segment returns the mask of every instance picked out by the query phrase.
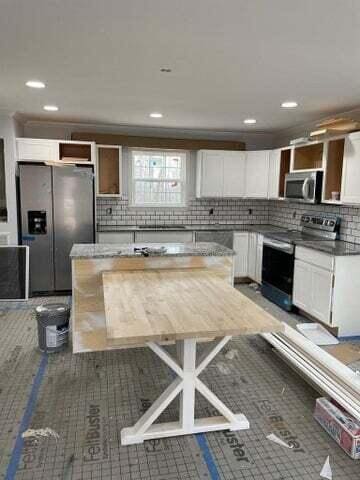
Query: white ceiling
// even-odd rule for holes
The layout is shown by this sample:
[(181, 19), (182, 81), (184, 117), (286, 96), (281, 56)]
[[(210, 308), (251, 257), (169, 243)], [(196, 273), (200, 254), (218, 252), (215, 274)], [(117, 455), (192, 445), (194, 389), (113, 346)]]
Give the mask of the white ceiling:
[[(274, 131), (311, 121), (338, 112), (352, 109), (360, 103), (360, 9), (358, 0), (126, 0), (0, 0), (0, 109), (20, 112), (27, 118), (37, 118), (119, 124), (244, 131)], [(31, 90), (24, 85), (28, 79), (39, 79), (47, 82), (46, 90)], [(280, 102), (291, 99), (297, 100), (300, 106), (294, 110), (280, 109)], [(56, 103), (60, 109), (57, 113), (42, 112), (42, 105)], [(243, 119), (254, 116), (259, 122), (254, 126), (244, 126)], [(149, 119), (149, 112), (160, 111), (165, 115), (162, 119)], [(172, 74), (159, 73), (162, 67), (172, 67)]]

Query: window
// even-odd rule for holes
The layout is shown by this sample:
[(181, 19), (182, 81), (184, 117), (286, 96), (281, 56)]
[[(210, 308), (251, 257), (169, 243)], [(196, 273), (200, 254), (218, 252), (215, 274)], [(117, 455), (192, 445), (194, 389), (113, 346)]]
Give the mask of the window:
[(148, 150), (131, 150), (132, 186), (132, 206), (150, 206), (181, 207), (185, 205), (186, 169), (186, 152), (182, 152), (169, 150), (160, 151)]
[(5, 171), (4, 148), (4, 142), (1, 138), (0, 141), (0, 222), (6, 222), (7, 220), (6, 196), (5, 177)]

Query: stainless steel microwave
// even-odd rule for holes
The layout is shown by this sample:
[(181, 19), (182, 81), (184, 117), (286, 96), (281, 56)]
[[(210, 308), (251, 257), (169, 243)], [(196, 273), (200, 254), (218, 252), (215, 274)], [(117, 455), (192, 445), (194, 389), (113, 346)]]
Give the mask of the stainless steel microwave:
[(286, 174), (285, 179), (285, 199), (294, 200), (307, 203), (320, 203), (321, 199), (323, 171), (308, 171), (306, 172), (294, 172)]

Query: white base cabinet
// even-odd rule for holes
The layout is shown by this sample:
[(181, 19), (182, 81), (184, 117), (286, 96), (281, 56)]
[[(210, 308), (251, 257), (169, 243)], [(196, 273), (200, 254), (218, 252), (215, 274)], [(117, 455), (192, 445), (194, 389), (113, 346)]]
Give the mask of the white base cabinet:
[(249, 239), (248, 260), (248, 272), (247, 276), (253, 280), (255, 281), (256, 279), (256, 274), (257, 252), (257, 233), (255, 232), (250, 232), (249, 235)]
[(235, 260), (235, 277), (248, 277), (257, 283), (261, 283), (262, 267), (263, 235), (253, 232), (234, 232), (234, 244), (233, 248), (236, 253)]
[(360, 336), (360, 274), (360, 255), (334, 256), (303, 247), (296, 247), (295, 256), (293, 299), (294, 304), (328, 326), (338, 328), (338, 337)]
[(295, 260), (293, 300), (294, 304), (306, 312), (310, 314), (319, 320), (331, 326), (332, 297), (333, 283), (333, 272), (299, 260)]
[(234, 261), (234, 277), (248, 277), (248, 260), (249, 240), (249, 236), (248, 232), (235, 232), (233, 239), (233, 249), (236, 253)]
[(263, 248), (263, 240), (264, 236), (261, 234), (257, 234), (257, 243), (256, 262), (256, 266), (255, 281), (260, 284), (262, 283), (262, 268)]

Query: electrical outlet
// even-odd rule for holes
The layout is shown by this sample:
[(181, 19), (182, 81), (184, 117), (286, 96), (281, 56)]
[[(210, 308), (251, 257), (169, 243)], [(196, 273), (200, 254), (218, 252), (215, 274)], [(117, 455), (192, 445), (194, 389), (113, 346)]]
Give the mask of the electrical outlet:
[(109, 207), (107, 208), (106, 209), (106, 214), (108, 215), (112, 215), (112, 209), (113, 208)]

